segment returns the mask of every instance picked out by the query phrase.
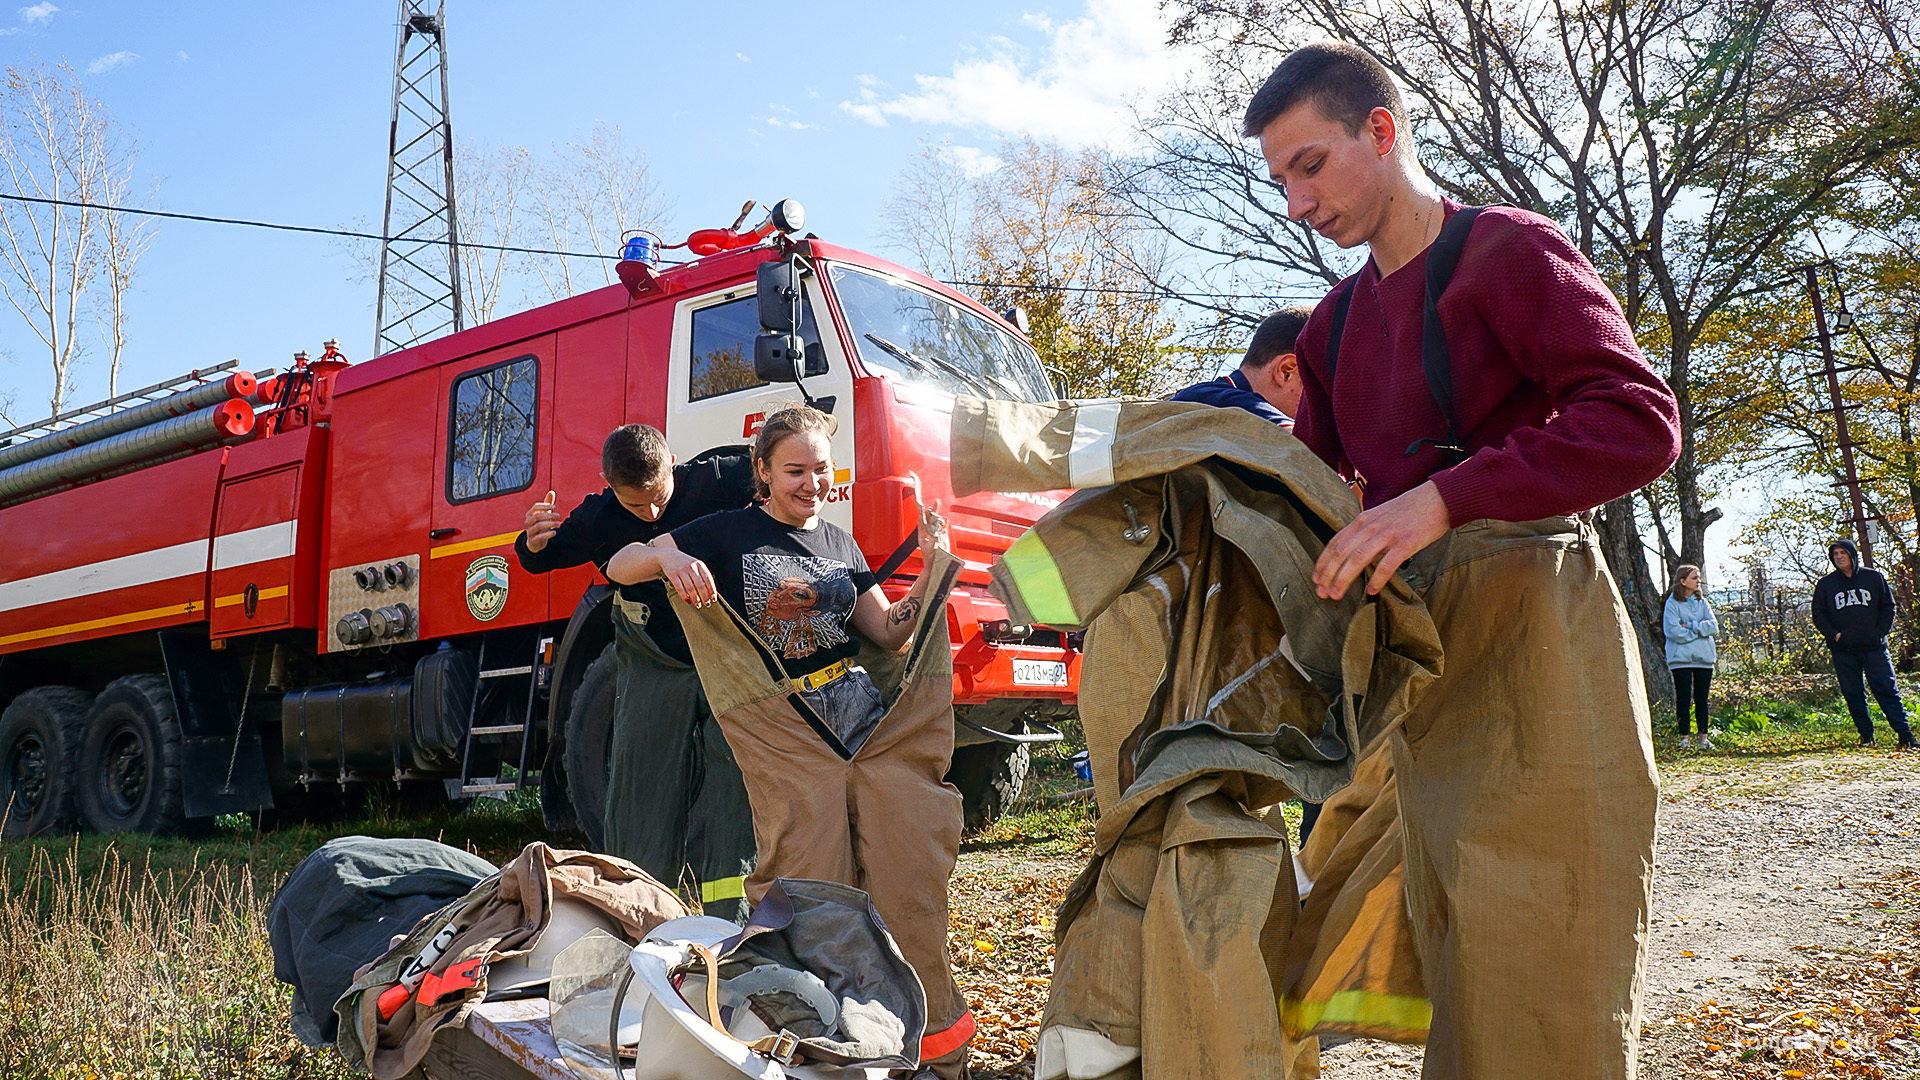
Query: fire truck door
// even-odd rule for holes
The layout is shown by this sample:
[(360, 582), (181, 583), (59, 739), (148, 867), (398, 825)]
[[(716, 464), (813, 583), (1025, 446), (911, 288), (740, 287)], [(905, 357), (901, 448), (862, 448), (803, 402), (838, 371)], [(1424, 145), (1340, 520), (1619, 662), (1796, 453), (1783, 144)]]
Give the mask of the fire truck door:
[(436, 441), (431, 541), (421, 580), (421, 636), (458, 634), (493, 626), (519, 625), (547, 619), (547, 588), (521, 571), (511, 549), (529, 505), (545, 496), (550, 474), (548, 443), (552, 422), (554, 337), (550, 335), (442, 366), (439, 384), (438, 437)]
[(301, 466), (295, 464), (259, 475), (227, 481), (222, 485), (212, 549), (212, 593), (211, 634), (215, 638), (281, 626), (290, 622), (292, 578), (298, 526), (294, 509)]
[[(681, 301), (674, 312), (667, 404), (667, 440), (680, 461), (714, 446), (749, 442), (768, 411), (803, 400), (800, 390), (790, 383), (761, 383), (753, 374), (753, 338), (760, 328), (752, 282)], [(820, 335), (814, 313), (827, 310), (816, 282), (809, 278), (801, 336), (809, 345), (822, 344), (829, 364), (826, 374), (806, 379), (805, 390), (817, 400), (832, 396), (838, 428), (830, 443), (836, 466), (835, 486), (822, 513), (827, 520), (852, 530), (850, 495), (854, 454), (853, 386), (849, 366), (836, 334)]]

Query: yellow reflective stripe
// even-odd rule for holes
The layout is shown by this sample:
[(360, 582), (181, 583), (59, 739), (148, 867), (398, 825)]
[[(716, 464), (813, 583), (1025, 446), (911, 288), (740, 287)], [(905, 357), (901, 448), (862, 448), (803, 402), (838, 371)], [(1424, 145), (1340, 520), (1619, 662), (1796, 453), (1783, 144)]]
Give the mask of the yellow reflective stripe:
[(745, 897), (744, 885), (746, 876), (735, 876), (701, 883), (701, 900), (703, 904), (712, 903)]
[(1344, 990), (1333, 993), (1327, 1001), (1308, 1001), (1287, 997), (1282, 1000), (1282, 1015), (1289, 1033), (1302, 1037), (1322, 1025), (1350, 1025), (1381, 1029), (1392, 1029), (1410, 1038), (1424, 1038), (1431, 1025), (1433, 1012), (1431, 1001), (1425, 998), (1372, 992), (1361, 990)]
[(430, 548), (429, 558), (439, 558), (498, 546), (514, 542), (520, 534), (519, 530), (511, 533), (500, 534), (488, 537)]
[(1030, 529), (1016, 540), (1003, 555), (1002, 560), (1018, 588), (1033, 621), (1053, 625), (1079, 625), (1079, 619), (1053, 556), (1036, 530)]
[[(214, 604), (214, 608), (225, 608), (243, 604), (245, 597), (244, 592), (216, 598)], [(257, 600), (265, 600), (283, 597), (288, 595), (289, 589), (286, 585), (258, 591)]]
[(12, 634), (0, 637), (0, 647), (20, 642), (89, 631), (118, 625), (192, 613), (202, 610), (202, 605), (196, 601), (168, 606)]

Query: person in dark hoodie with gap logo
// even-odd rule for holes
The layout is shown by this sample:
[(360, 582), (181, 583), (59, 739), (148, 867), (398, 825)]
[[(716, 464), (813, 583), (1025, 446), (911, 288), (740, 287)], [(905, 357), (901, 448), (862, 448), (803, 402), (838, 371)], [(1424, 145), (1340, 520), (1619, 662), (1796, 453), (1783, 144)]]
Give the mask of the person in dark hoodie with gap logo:
[(1817, 582), (1812, 603), (1813, 622), (1830, 647), (1838, 682), (1863, 746), (1874, 745), (1873, 724), (1866, 705), (1866, 691), (1869, 687), (1903, 750), (1916, 746), (1896, 684), (1885, 641), (1895, 619), (1894, 598), (1883, 574), (1860, 564), (1858, 549), (1852, 541), (1840, 538), (1828, 548), (1835, 570)]

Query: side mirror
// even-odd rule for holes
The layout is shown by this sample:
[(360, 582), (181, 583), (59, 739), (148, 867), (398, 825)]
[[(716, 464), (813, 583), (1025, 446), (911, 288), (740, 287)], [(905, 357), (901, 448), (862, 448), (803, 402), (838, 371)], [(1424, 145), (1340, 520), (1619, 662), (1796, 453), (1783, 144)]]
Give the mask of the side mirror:
[(1047, 375), (1051, 387), (1056, 395), (1057, 400), (1070, 400), (1070, 387), (1068, 377), (1065, 371), (1055, 366), (1046, 366), (1044, 369)]
[(756, 280), (758, 317), (761, 327), (765, 330), (778, 333), (790, 333), (796, 330), (794, 319), (799, 282), (792, 262), (785, 259), (761, 264), (757, 269)]
[(798, 382), (805, 372), (807, 359), (802, 341), (795, 333), (764, 332), (755, 336), (753, 361), (756, 377), (765, 382)]

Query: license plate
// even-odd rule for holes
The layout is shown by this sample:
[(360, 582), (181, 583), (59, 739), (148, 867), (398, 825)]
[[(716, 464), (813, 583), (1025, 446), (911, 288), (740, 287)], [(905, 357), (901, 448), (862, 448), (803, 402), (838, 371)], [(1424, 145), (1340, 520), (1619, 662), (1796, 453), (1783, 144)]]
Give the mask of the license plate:
[(1067, 664), (1062, 661), (1023, 659), (1012, 659), (1013, 680), (1016, 685), (1035, 686), (1067, 686)]

